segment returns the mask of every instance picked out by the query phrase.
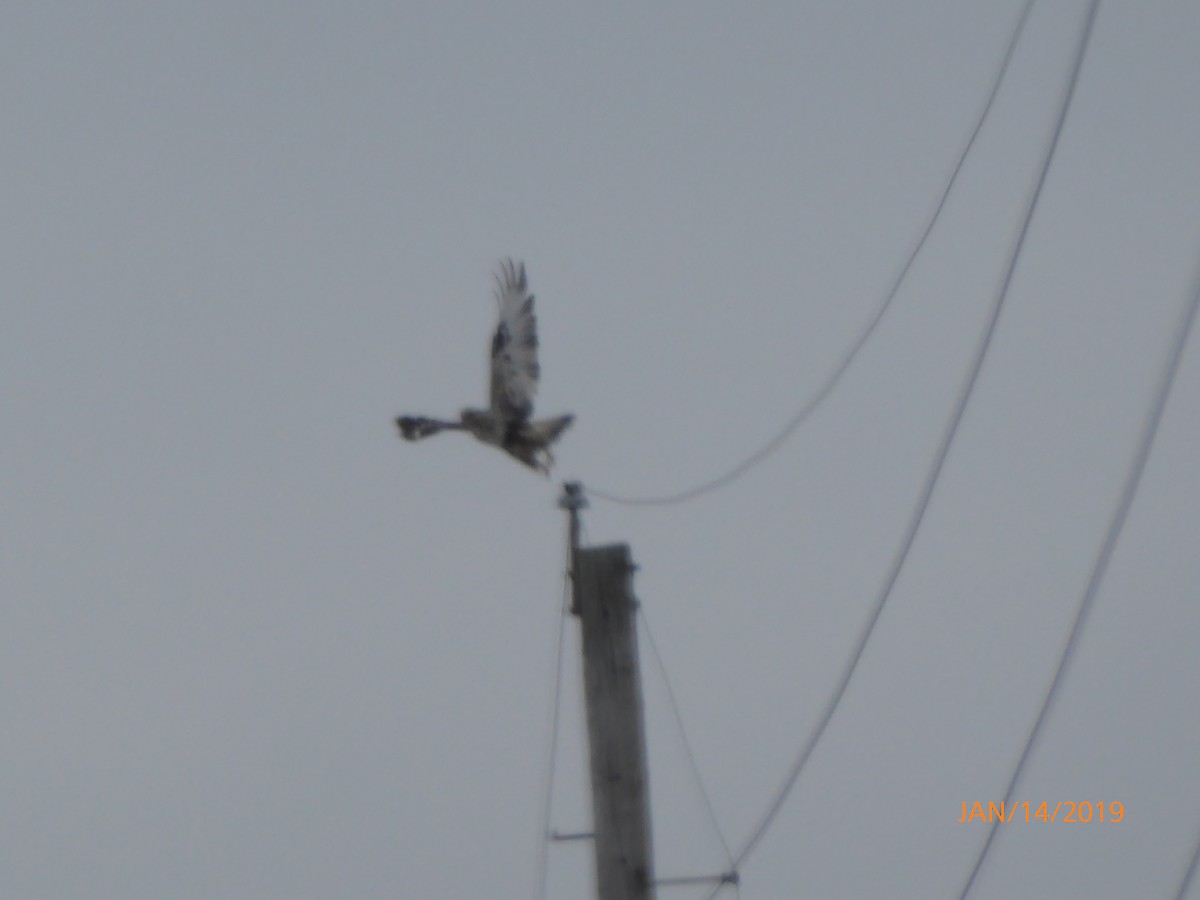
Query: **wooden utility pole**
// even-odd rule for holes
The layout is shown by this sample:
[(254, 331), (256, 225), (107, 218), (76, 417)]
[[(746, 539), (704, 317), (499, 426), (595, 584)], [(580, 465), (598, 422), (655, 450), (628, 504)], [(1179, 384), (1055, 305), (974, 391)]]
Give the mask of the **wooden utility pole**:
[(578, 546), (578, 510), (587, 504), (578, 485), (567, 484), (560, 505), (569, 510), (573, 591), (572, 612), (580, 618), (583, 672), (590, 755), (597, 889), (598, 900), (656, 900), (652, 848), (642, 698), (637, 648), (636, 605), (631, 589), (633, 566), (627, 544), (583, 548)]

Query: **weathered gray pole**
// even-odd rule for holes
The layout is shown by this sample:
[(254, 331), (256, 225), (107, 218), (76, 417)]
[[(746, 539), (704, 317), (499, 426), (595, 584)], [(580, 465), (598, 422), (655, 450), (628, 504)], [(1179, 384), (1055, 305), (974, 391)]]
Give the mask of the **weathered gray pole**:
[(577, 511), (585, 502), (577, 485), (567, 485), (562, 505), (571, 512), (573, 612), (581, 619), (583, 673), (589, 740), (598, 900), (655, 900), (655, 892), (642, 700), (635, 616), (636, 608), (631, 589), (633, 566), (627, 544), (579, 548)]

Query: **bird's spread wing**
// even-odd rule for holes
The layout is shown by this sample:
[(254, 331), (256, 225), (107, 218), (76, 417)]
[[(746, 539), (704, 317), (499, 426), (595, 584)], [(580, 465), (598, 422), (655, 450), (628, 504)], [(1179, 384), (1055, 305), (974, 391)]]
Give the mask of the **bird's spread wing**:
[(533, 295), (528, 292), (524, 263), (515, 263), (510, 259), (501, 264), (496, 293), (499, 309), (499, 320), (491, 348), (490, 406), (493, 412), (509, 421), (527, 419), (531, 414), (540, 370), (537, 358), (537, 339)]

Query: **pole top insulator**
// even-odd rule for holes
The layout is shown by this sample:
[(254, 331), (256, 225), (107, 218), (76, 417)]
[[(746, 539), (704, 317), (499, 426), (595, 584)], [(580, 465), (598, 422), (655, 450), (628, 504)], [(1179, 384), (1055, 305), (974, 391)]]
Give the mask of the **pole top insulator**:
[(563, 482), (563, 493), (556, 504), (561, 508), (573, 511), (585, 508), (589, 505), (581, 483), (577, 481)]

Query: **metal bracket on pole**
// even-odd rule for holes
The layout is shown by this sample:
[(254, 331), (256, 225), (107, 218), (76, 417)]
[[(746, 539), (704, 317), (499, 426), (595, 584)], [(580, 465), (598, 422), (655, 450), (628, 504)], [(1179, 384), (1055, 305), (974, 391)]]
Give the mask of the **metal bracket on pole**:
[(594, 832), (583, 832), (563, 833), (555, 830), (550, 833), (550, 840), (558, 842), (585, 840), (592, 840), (596, 837)]
[[(558, 507), (567, 510), (569, 517), (569, 562), (570, 574), (573, 582), (577, 569), (576, 558), (579, 547), (580, 531), (579, 511), (588, 507), (588, 502), (581, 483), (577, 481), (563, 483), (563, 492), (557, 503)], [(577, 599), (573, 590), (570, 611), (572, 615), (578, 616), (579, 612)]]
[(740, 874), (735, 870), (714, 875), (704, 876), (673, 877), (656, 879), (655, 883), (657, 886), (670, 887), (687, 886), (699, 884), (710, 884), (715, 883), (723, 885), (728, 884), (738, 885), (740, 881)]
[(578, 547), (579, 529), (579, 510), (587, 508), (589, 505), (580, 482), (563, 482), (563, 493), (560, 497), (557, 504), (560, 508), (567, 510), (570, 518), (570, 542), (572, 551)]

